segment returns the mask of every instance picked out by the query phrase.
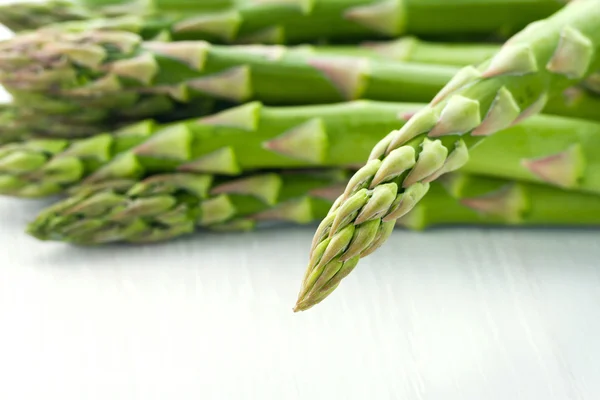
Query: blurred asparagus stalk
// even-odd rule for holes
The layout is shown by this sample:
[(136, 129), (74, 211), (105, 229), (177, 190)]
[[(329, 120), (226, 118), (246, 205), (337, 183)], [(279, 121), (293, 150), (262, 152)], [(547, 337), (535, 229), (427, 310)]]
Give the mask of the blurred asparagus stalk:
[(328, 193), (345, 182), (349, 174), (341, 170), (326, 171), (298, 172), (285, 171), (253, 174), (235, 179), (218, 179), (213, 176), (204, 174), (178, 173), (156, 175), (140, 181), (130, 180), (117, 180), (79, 188), (73, 196), (52, 206), (41, 213), (29, 227), (29, 232), (37, 238), (45, 240), (59, 240), (82, 244), (94, 244), (123, 241), (130, 242), (149, 242), (162, 241), (192, 232), (199, 227), (221, 230), (240, 230), (251, 229), (256, 221), (275, 220), (307, 224), (326, 212), (331, 203)]
[[(101, 185), (80, 188), (76, 194), (42, 211), (28, 227), (28, 233), (41, 240), (61, 241), (83, 245), (95, 245), (116, 242), (143, 243), (165, 241), (203, 229), (222, 231), (247, 231), (266, 223), (310, 224), (324, 217), (342, 191), (349, 175), (343, 171), (331, 170), (316, 172), (274, 172), (253, 174), (240, 178), (215, 182), (213, 176), (178, 173), (158, 175), (139, 181), (112, 181)], [(433, 184), (431, 190), (419, 205), (397, 222), (408, 229), (420, 230), (431, 226), (448, 225), (587, 226), (600, 224), (600, 196), (563, 190), (530, 183), (473, 176), (455, 172)], [(561, 213), (555, 212), (558, 205)]]
[[(115, 122), (155, 117), (163, 121), (179, 110), (209, 109), (213, 98), (229, 103), (257, 99), (268, 104), (294, 105), (332, 103), (362, 98), (390, 101), (427, 101), (444, 86), (459, 69), (455, 66), (427, 65), (380, 60), (374, 54), (381, 51), (370, 49), (373, 58), (342, 55), (350, 48), (322, 49), (311, 47), (288, 48), (277, 46), (216, 46), (203, 42), (178, 42), (174, 43), (142, 42), (138, 36), (122, 32), (87, 32), (80, 34), (43, 35), (39, 32), (13, 39), (0, 45), (0, 79), (12, 93), (21, 116), (20, 123), (23, 127), (31, 126), (33, 131), (43, 126), (45, 136), (68, 137), (86, 136), (115, 128)], [(570, 88), (561, 95), (548, 99), (544, 112), (600, 120), (600, 100), (580, 88)], [(70, 130), (61, 129), (62, 125), (47, 124), (49, 120), (76, 121)], [(464, 58), (461, 51), (447, 51), (448, 57)]]
[(199, 39), (225, 43), (303, 43), (327, 40), (348, 42), (374, 38), (395, 38), (407, 34), (423, 36), (456, 36), (460, 35), (505, 37), (520, 30), (529, 23), (547, 17), (561, 8), (564, 3), (554, 0), (434, 0), (425, 2), (412, 0), (273, 0), (155, 1), (151, 3), (139, 1), (91, 2), (70, 2), (62, 0), (40, 4), (22, 3), (0, 10), (3, 23), (16, 30), (46, 27), (49, 22), (72, 21), (58, 24), (59, 29), (86, 30), (105, 27), (117, 27), (139, 33), (147, 39), (163, 36), (175, 40)]
[[(119, 179), (138, 180), (155, 173), (182, 171), (235, 176), (241, 173), (268, 168), (285, 169), (361, 166), (373, 147), (389, 130), (403, 126), (410, 116), (425, 106), (421, 103), (392, 103), (361, 100), (336, 104), (292, 107), (269, 107), (254, 101), (210, 116), (162, 125), (149, 119), (116, 131), (78, 140), (54, 139), (32, 140), (0, 147), (0, 193), (24, 197), (40, 197), (58, 193), (83, 182), (96, 183)], [(497, 133), (475, 148), (463, 170), (473, 173), (536, 182), (572, 189), (600, 193), (600, 161), (596, 155), (600, 145), (600, 123), (570, 118), (543, 115), (531, 118)]]

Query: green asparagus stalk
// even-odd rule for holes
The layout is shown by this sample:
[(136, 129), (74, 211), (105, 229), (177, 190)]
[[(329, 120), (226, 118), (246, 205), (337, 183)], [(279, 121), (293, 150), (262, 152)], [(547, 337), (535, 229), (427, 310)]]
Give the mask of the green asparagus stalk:
[(402, 123), (403, 114), (415, 112), (422, 104), (357, 101), (327, 105), (292, 107), (266, 107), (256, 101), (203, 118), (159, 126), (151, 121), (145, 121), (114, 133), (98, 135), (85, 140), (38, 140), (0, 147), (0, 193), (23, 197), (40, 197), (58, 193), (84, 180), (88, 183), (119, 179), (139, 179), (154, 173), (181, 171), (227, 175), (238, 175), (244, 171), (268, 168), (298, 168), (347, 165), (365, 158), (355, 158), (356, 149), (364, 155), (382, 135)]
[(76, 101), (89, 100), (111, 104), (117, 99), (143, 95), (167, 95), (182, 103), (201, 96), (207, 96), (234, 102), (243, 102), (254, 99), (270, 104), (320, 104), (363, 98), (386, 101), (429, 101), (457, 71), (456, 67), (372, 60), (364, 58), (312, 54), (301, 49), (295, 51), (278, 46), (215, 46), (202, 41), (190, 42), (143, 42), (139, 36), (130, 33), (113, 31), (107, 32), (88, 31), (77, 34), (46, 34), (36, 33), (20, 35), (0, 45), (0, 82), (10, 91), (30, 91)]
[(357, 45), (346, 45), (307, 47), (312, 51), (328, 54), (336, 54), (340, 55), (406, 62), (413, 62), (425, 64), (450, 65), (461, 67), (476, 64), (480, 64), (495, 54), (500, 48), (500, 44), (490, 43), (456, 43), (425, 41), (413, 36), (409, 36), (389, 41), (364, 42)]
[(597, 95), (600, 95), (600, 72), (597, 72), (586, 79), (583, 86), (585, 87), (592, 92)]
[(152, 118), (162, 122), (174, 121), (197, 116), (206, 115), (228, 106), (228, 102), (219, 102), (209, 98), (200, 98), (184, 103), (179, 102), (167, 95), (150, 95), (120, 92), (111, 93), (100, 96), (81, 97), (76, 99), (50, 95), (27, 91), (20, 91), (12, 90), (13, 104), (13, 112), (23, 129), (25, 136), (34, 137), (47, 137), (68, 138), (87, 137), (91, 135), (115, 129), (126, 124), (148, 118)]
[[(198, 2), (165, 2), (134, 8), (130, 6), (111, 8), (111, 18), (79, 21), (59, 24), (54, 29), (87, 30), (91, 28), (114, 27), (126, 28), (149, 39), (161, 34), (176, 40), (198, 39), (226, 43), (303, 43), (327, 40), (348, 42), (373, 38), (393, 38), (408, 34), (423, 36), (443, 35), (444, 37), (461, 35), (498, 36), (504, 37), (521, 29), (528, 23), (548, 16), (563, 7), (563, 2), (555, 0), (433, 0), (425, 2), (417, 0), (239, 0), (231, 3), (231, 7), (223, 8), (226, 3), (222, 1), (213, 3), (204, 1)], [(27, 25), (31, 27), (40, 26), (53, 17), (40, 18), (42, 12), (39, 8), (30, 13), (25, 5), (19, 5), (7, 14), (28, 15)], [(24, 25), (17, 16), (15, 24), (7, 21), (8, 25)], [(77, 8), (73, 13), (76, 17), (82, 12)], [(100, 8), (99, 13), (105, 13), (107, 8)], [(69, 15), (68, 11), (59, 16)], [(37, 25), (35, 19), (41, 19)], [(92, 11), (98, 9), (96, 4)]]
[[(347, 182), (348, 174), (334, 170), (325, 172), (301, 173), (261, 173), (218, 183), (210, 176), (178, 173), (159, 175), (140, 181), (112, 181), (99, 186), (80, 188), (75, 195), (44, 210), (28, 225), (28, 232), (37, 239), (60, 241), (84, 245), (96, 245), (114, 242), (155, 242), (168, 240), (202, 229), (218, 231), (250, 230), (262, 225), (277, 222), (308, 224), (324, 217)], [(579, 226), (600, 225), (600, 196), (568, 191), (536, 184), (453, 173), (445, 176), (442, 182), (434, 182), (427, 196), (410, 212), (398, 220), (398, 225), (414, 230), (443, 225)]]
[(445, 175), (438, 181), (432, 183), (430, 191), (411, 211), (398, 220), (398, 225), (414, 230), (422, 230), (430, 227), (450, 225), (499, 225), (522, 226), (600, 226), (600, 196), (577, 192), (526, 182), (485, 177), (458, 172)]
[(571, 3), (562, 10), (547, 19), (533, 23), (510, 39), (494, 57), (477, 68), (467, 67), (457, 74), (427, 107), (418, 112), (401, 129), (393, 131), (374, 147), (367, 164), (351, 178), (347, 187), (317, 229), (310, 252), (310, 258), (294, 311), (305, 310), (324, 300), (355, 267), (361, 258), (372, 253), (383, 244), (392, 232), (397, 219), (407, 214), (426, 194), (432, 181), (465, 165), (468, 161), (470, 148), (487, 136), (540, 112), (548, 98), (576, 84), (600, 67), (600, 0), (580, 0)]
[(93, 18), (97, 18), (101, 16), (90, 11), (71, 1), (55, 0), (44, 2), (22, 2), (9, 4), (0, 6), (0, 23), (12, 31), (17, 32), (37, 29), (46, 26), (58, 23), (70, 21), (80, 21)]
[(220, 180), (206, 174), (178, 173), (156, 175), (141, 181), (120, 180), (79, 188), (75, 195), (43, 211), (29, 227), (29, 233), (41, 240), (58, 240), (81, 244), (97, 244), (120, 241), (139, 243), (162, 241), (192, 232), (200, 227), (218, 230), (251, 229), (256, 221), (275, 220), (307, 224), (326, 212), (332, 201), (328, 196), (330, 189), (337, 190), (347, 181), (348, 175), (345, 171), (332, 170), (315, 172), (272, 172), (255, 174), (231, 180)]
[[(484, 62), (500, 50), (501, 45), (493, 43), (451, 43), (424, 41), (414, 37), (404, 37), (390, 41), (366, 42), (359, 45), (317, 46), (319, 47), (303, 46), (308, 51), (317, 52), (323, 54), (332, 54), (356, 57), (367, 57), (373, 59), (407, 62), (414, 62), (424, 64), (447, 65), (462, 67), (469, 65), (476, 65)], [(595, 93), (600, 93), (600, 73), (595, 73), (583, 81), (583, 86)], [(598, 104), (593, 106), (597, 110)]]
[[(121, 18), (128, 15), (138, 15), (140, 19), (144, 16), (150, 14), (157, 14), (162, 11), (181, 11), (193, 6), (192, 11), (198, 14), (225, 10), (233, 5), (235, 0), (204, 0), (195, 2), (153, 1), (154, 2), (130, 0), (100, 1), (91, 1), (49, 0), (41, 2), (24, 1), (0, 6), (0, 23), (14, 32), (20, 32), (38, 29), (49, 26), (68, 22), (79, 21), (82, 27), (89, 24), (88, 20), (100, 19), (105, 24), (111, 23), (109, 18)], [(156, 17), (156, 21), (162, 21)]]
[[(100, 182), (113, 179), (139, 179), (150, 174), (192, 169), (199, 173), (217, 173), (223, 175), (235, 175), (245, 171), (269, 168), (345, 167), (352, 165), (363, 165), (371, 150), (390, 130), (403, 126), (408, 118), (427, 105), (419, 103), (391, 103), (362, 100), (335, 104), (291, 107), (270, 107), (254, 102), (209, 116), (163, 125), (149, 119), (113, 132), (78, 140), (54, 139), (32, 140), (0, 147), (0, 193), (19, 197), (40, 197), (58, 193), (83, 182)], [(600, 162), (595, 154), (600, 145), (600, 123), (556, 116), (536, 116), (500, 131), (472, 150), (470, 159), (463, 169), (473, 173), (538, 182), (585, 191), (600, 193)], [(586, 164), (586, 169), (575, 169), (551, 163), (555, 159), (576, 166)]]
[(0, 105), (0, 143), (5, 144), (13, 142), (23, 142), (34, 138), (51, 137), (68, 137), (72, 138), (93, 136), (98, 133), (100, 129), (111, 130), (116, 130), (118, 126), (128, 122), (127, 120), (114, 120), (109, 124), (99, 124), (92, 121), (88, 121), (82, 116), (75, 116), (47, 115), (9, 103)]
[[(31, 116), (32, 124), (43, 125), (45, 115), (57, 115), (72, 119), (76, 118), (98, 127), (99, 131), (109, 129), (112, 121), (168, 115), (179, 108), (178, 104), (201, 101), (205, 95), (239, 103), (253, 98), (271, 104), (317, 104), (364, 98), (387, 101), (429, 101), (451, 78), (458, 71), (457, 67), (394, 62), (316, 53), (303, 48), (292, 50), (277, 46), (211, 46), (204, 42), (181, 42), (173, 43), (139, 42), (137, 36), (121, 32), (88, 32), (82, 35), (58, 35), (56, 42), (51, 37), (35, 34), (16, 38), (0, 46), (0, 80), (7, 84), (19, 106), (34, 109), (29, 115), (40, 115), (41, 123)], [(544, 110), (549, 113), (599, 119), (600, 99), (573, 87), (564, 96), (551, 99)], [(40, 72), (40, 58), (49, 62)], [(88, 43), (87, 39), (99, 42), (97, 47)], [(71, 136), (82, 136), (75, 132)]]
[(16, 119), (13, 107), (9, 104), (0, 104), (0, 144), (5, 144), (17, 140), (21, 137), (25, 135), (25, 133), (22, 128), (19, 124), (17, 119)]

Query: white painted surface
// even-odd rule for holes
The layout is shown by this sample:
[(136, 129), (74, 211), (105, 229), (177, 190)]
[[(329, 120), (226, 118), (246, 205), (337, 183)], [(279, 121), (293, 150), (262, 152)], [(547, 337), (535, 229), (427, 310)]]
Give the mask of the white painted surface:
[(262, 231), (250, 234), (198, 235), (166, 244), (151, 246), (119, 246), (85, 249), (54, 243), (40, 243), (22, 233), (25, 225), (44, 204), (0, 198), (0, 399), (121, 400), (186, 399), (419, 400), (593, 400), (600, 398), (600, 247), (598, 230), (444, 230), (421, 233), (396, 232), (380, 251), (364, 260), (338, 291), (320, 306), (300, 315), (291, 312), (313, 231), (312, 227)]

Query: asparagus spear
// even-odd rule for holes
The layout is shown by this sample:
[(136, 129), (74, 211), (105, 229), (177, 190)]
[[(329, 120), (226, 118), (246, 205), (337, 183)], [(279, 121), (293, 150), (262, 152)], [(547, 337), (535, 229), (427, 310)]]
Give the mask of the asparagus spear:
[(70, 1), (58, 0), (52, 0), (45, 2), (22, 2), (9, 4), (0, 6), (0, 24), (4, 25), (12, 31), (17, 32), (36, 29), (49, 25), (69, 21), (79, 21), (100, 16)]
[(399, 130), (393, 131), (374, 147), (367, 164), (356, 173), (317, 230), (311, 249), (309, 262), (294, 311), (306, 310), (325, 299), (353, 269), (361, 258), (370, 254), (383, 244), (393, 230), (396, 220), (411, 210), (426, 194), (432, 181), (444, 174), (459, 169), (467, 162), (470, 148), (483, 138), (541, 111), (547, 98), (579, 82), (600, 67), (600, 28), (600, 0), (580, 0), (572, 3), (546, 20), (535, 22), (510, 39), (492, 59), (482, 64), (479, 69), (467, 67), (457, 74), (427, 107), (417, 113)]
[[(212, 176), (175, 173), (154, 176), (139, 182), (126, 180), (108, 182), (100, 186), (81, 188), (71, 197), (56, 204), (41, 212), (28, 226), (28, 233), (41, 240), (52, 240), (87, 245), (95, 245), (113, 242), (155, 242), (169, 240), (201, 229), (237, 231), (254, 229), (258, 225), (275, 222), (307, 224), (324, 217), (338, 195), (343, 191), (348, 175), (338, 171), (292, 173), (287, 171), (280, 173), (261, 173), (215, 184)], [(600, 196), (567, 191), (530, 183), (479, 177), (454, 173), (445, 177), (444, 182), (433, 182), (430, 191), (420, 204), (399, 220), (397, 224), (410, 229), (419, 230), (432, 226), (453, 224), (470, 225), (493, 225), (546, 226), (569, 225), (600, 225)]]
[[(86, 178), (88, 182), (100, 182), (109, 179), (138, 179), (153, 173), (192, 169), (196, 172), (235, 175), (244, 171), (268, 168), (344, 167), (351, 165), (363, 165), (371, 150), (390, 130), (402, 126), (410, 115), (427, 105), (419, 103), (391, 103), (361, 100), (327, 105), (288, 107), (270, 107), (254, 102), (207, 117), (163, 125), (147, 120), (116, 131), (81, 140), (48, 139), (28, 141), (0, 147), (0, 193), (24, 197), (39, 197), (54, 194), (79, 183)], [(600, 167), (594, 153), (600, 146), (600, 123), (553, 116), (536, 116), (497, 133), (474, 149), (465, 169), (475, 173), (539, 182), (600, 193), (600, 173), (594, 173)], [(577, 165), (586, 164), (586, 170), (560, 168), (561, 172), (552, 170), (552, 163), (544, 161), (562, 154), (565, 161)], [(574, 163), (575, 155), (581, 160)]]
[(35, 138), (40, 138), (49, 136), (54, 137), (68, 137), (72, 138), (93, 136), (98, 133), (100, 129), (111, 130), (116, 130), (118, 126), (131, 121), (121, 120), (114, 120), (109, 124), (99, 124), (91, 121), (87, 121), (84, 116), (43, 115), (35, 110), (20, 107), (12, 103), (0, 104), (0, 143), (5, 144), (13, 142), (20, 142), (19, 146), (23, 146), (23, 142)]
[(413, 62), (425, 64), (450, 65), (461, 67), (474, 64), (479, 64), (495, 54), (500, 49), (500, 44), (490, 43), (474, 43), (462, 42), (456, 43), (425, 41), (413, 36), (407, 36), (395, 40), (363, 42), (358, 45), (335, 45), (311, 47), (307, 48), (320, 53), (337, 54), (358, 57), (366, 57), (378, 59), (408, 62)]
[(155, 1), (151, 3), (147, 1), (127, 0), (102, 1), (86, 0), (75, 1), (67, 0), (48, 0), (41, 2), (21, 1), (0, 6), (0, 23), (14, 32), (19, 32), (33, 30), (53, 25), (75, 21), (81, 22), (82, 27), (89, 24), (88, 20), (99, 19), (105, 24), (110, 24), (110, 18), (120, 18), (128, 15), (137, 14), (140, 18), (149, 14), (156, 14), (162, 11), (181, 11), (192, 5), (194, 13), (203, 13), (219, 11), (232, 6), (235, 0), (204, 0), (197, 2)]
[(345, 171), (332, 170), (316, 172), (272, 172), (255, 174), (232, 180), (219, 180), (209, 175), (182, 173), (156, 175), (141, 181), (118, 180), (88, 187), (79, 188), (74, 196), (58, 203), (42, 212), (29, 227), (28, 232), (41, 240), (59, 240), (82, 244), (96, 244), (119, 241), (134, 242), (151, 242), (167, 240), (194, 231), (198, 226), (217, 230), (252, 228), (252, 222), (266, 219), (305, 223), (313, 221), (316, 215), (325, 214), (332, 201), (326, 197), (331, 187), (338, 187), (348, 179)]
[[(115, 7), (109, 8), (111, 18), (79, 21), (57, 25), (61, 29), (75, 29), (82, 30), (106, 26), (112, 27), (117, 26), (125, 27), (148, 38), (167, 33), (172, 38), (178, 40), (200, 39), (215, 42), (305, 43), (321, 40), (350, 41), (373, 38), (391, 38), (405, 34), (424, 35), (488, 35), (505, 36), (517, 31), (528, 23), (549, 16), (563, 6), (562, 1), (550, 0), (434, 0), (425, 2), (417, 0), (246, 0), (232, 1), (229, 8), (224, 0), (212, 3), (204, 0), (200, 2), (161, 2), (143, 6), (134, 9), (125, 2), (124, 8)], [(32, 14), (27, 9), (28, 5), (18, 5), (10, 14), (25, 14), (31, 16), (27, 22), (29, 26), (36, 26), (35, 18), (41, 14), (39, 8)], [(100, 8), (99, 13), (105, 13), (107, 8)], [(42, 19), (37, 26), (42, 26), (46, 19)], [(75, 16), (81, 12), (77, 9)]]
[(402, 123), (403, 115), (414, 111), (423, 104), (401, 104), (364, 101), (327, 105), (292, 107), (266, 107), (256, 101), (207, 117), (159, 126), (148, 120), (112, 134), (104, 134), (83, 140), (40, 140), (0, 147), (0, 193), (26, 197), (39, 197), (57, 193), (87, 178), (86, 183), (117, 179), (138, 179), (156, 172), (189, 171), (235, 175), (250, 169), (348, 165), (359, 159), (353, 154), (357, 150), (364, 154), (386, 132)]
[(369, 60), (364, 58), (312, 54), (301, 49), (295, 51), (277, 46), (218, 46), (199, 41), (193, 42), (143, 42), (139, 36), (125, 32), (86, 31), (82, 33), (72, 34), (63, 33), (45, 34), (38, 32), (18, 36), (0, 45), (0, 81), (8, 90), (29, 91), (57, 96), (75, 101), (93, 99), (96, 103), (105, 102), (112, 103), (117, 99), (142, 95), (167, 95), (182, 103), (199, 96), (208, 96), (234, 102), (243, 102), (254, 99), (271, 104), (307, 104), (336, 102), (361, 98), (398, 101), (428, 101), (456, 73), (457, 67)]
[(4, 144), (16, 140), (20, 137), (24, 136), (25, 133), (15, 117), (14, 108), (9, 104), (0, 104), (0, 144)]
[(597, 95), (600, 95), (600, 72), (597, 72), (586, 79), (583, 86), (587, 88), (589, 90)]
[[(198, 96), (212, 96), (231, 101), (243, 101), (254, 98), (273, 104), (316, 104), (363, 98), (399, 101), (427, 101), (444, 86), (457, 71), (457, 67), (371, 60), (367, 58), (320, 54), (303, 49), (289, 50), (276, 46), (211, 46), (204, 42), (152, 43), (138, 41), (139, 37), (120, 32), (86, 33), (82, 35), (59, 35), (58, 42), (38, 33), (15, 39), (0, 46), (0, 76), (11, 88), (16, 104), (32, 110), (28, 119), (33, 125), (44, 125), (48, 114), (87, 122), (102, 131), (115, 121), (172, 114), (177, 104), (189, 102)], [(600, 100), (584, 92), (577, 94), (574, 87), (563, 97), (550, 100), (544, 111), (556, 114), (599, 119)], [(59, 131), (56, 136), (82, 136), (86, 133), (75, 131), (69, 135)], [(90, 66), (84, 59), (91, 59), (95, 53), (99, 65)], [(87, 44), (87, 38), (101, 43), (98, 47)], [(40, 58), (49, 64), (40, 72)], [(123, 53), (113, 49), (120, 46)], [(125, 39), (132, 39), (129, 47)]]
[(592, 194), (580, 193), (533, 183), (485, 177), (459, 172), (455, 172), (446, 175), (436, 182), (432, 182), (431, 189), (421, 202), (407, 214), (398, 220), (398, 225), (414, 230), (422, 230), (429, 227), (448, 225), (502, 225), (525, 226), (596, 226), (600, 224), (600, 197)]
[[(388, 60), (406, 62), (413, 62), (425, 64), (450, 65), (461, 67), (479, 64), (490, 58), (500, 50), (500, 44), (490, 43), (451, 43), (424, 41), (414, 37), (405, 37), (390, 41), (366, 42), (359, 45), (317, 46), (319, 47), (303, 46), (306, 50), (326, 54), (333, 54), (357, 57), (366, 57), (374, 59)], [(583, 81), (583, 86), (596, 93), (600, 93), (600, 73), (595, 73)]]

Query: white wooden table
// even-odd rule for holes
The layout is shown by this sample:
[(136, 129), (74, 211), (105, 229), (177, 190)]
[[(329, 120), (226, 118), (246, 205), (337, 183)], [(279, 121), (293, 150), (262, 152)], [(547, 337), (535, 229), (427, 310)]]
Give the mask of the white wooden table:
[(198, 235), (156, 246), (116, 246), (83, 249), (58, 243), (40, 243), (22, 233), (25, 225), (44, 204), (1, 198), (0, 207), (0, 399), (122, 400), (186, 399), (329, 400), (518, 400), (595, 400), (600, 398), (600, 232), (596, 230), (553, 230), (467, 229), (430, 231), (426, 233), (396, 232), (381, 250), (367, 258), (328, 301), (303, 314), (291, 313), (313, 231), (313, 227), (267, 230), (249, 234)]

